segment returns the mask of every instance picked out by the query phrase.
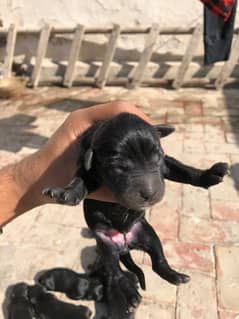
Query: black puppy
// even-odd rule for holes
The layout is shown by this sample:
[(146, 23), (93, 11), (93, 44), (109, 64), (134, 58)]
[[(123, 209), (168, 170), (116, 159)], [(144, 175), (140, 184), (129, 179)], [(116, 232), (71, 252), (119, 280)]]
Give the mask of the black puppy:
[(24, 283), (20, 283), (10, 287), (10, 292), (6, 293), (8, 294), (7, 298), (8, 303), (7, 308), (7, 319), (31, 319), (35, 316), (34, 310), (31, 304), (30, 303), (28, 296), (28, 286)]
[(75, 300), (91, 300), (98, 301), (102, 300), (103, 296), (103, 286), (101, 278), (97, 278), (86, 274), (81, 274), (67, 268), (55, 268), (49, 271), (50, 270), (43, 271), (37, 274), (35, 278), (36, 282), (40, 284), (50, 291), (56, 291), (65, 293), (68, 298)]
[(104, 271), (108, 273), (108, 279), (107, 288), (119, 289), (119, 294), (123, 294), (129, 306), (133, 306), (138, 303), (139, 299), (138, 293), (128, 280), (120, 268), (119, 259), (125, 264), (128, 269), (135, 272), (138, 276), (142, 287), (145, 287), (143, 272), (134, 263), (129, 253), (129, 249), (139, 249), (148, 253), (151, 257), (153, 270), (170, 283), (177, 284), (188, 282), (189, 277), (170, 268), (165, 258), (161, 243), (153, 229), (144, 218), (144, 210), (162, 199), (164, 192), (164, 178), (205, 188), (221, 182), (228, 169), (227, 163), (217, 163), (209, 169), (201, 170), (183, 164), (171, 157), (165, 155), (161, 147), (159, 137), (163, 137), (174, 131), (173, 127), (160, 125), (152, 126), (136, 116), (128, 113), (123, 113), (109, 120), (94, 125), (85, 132), (80, 139), (78, 167), (76, 176), (70, 184), (63, 188), (57, 187), (46, 188), (42, 193), (53, 198), (59, 203), (70, 205), (76, 205), (90, 193), (97, 189), (101, 185), (106, 185), (112, 192), (119, 204), (115, 204), (88, 200), (83, 201), (86, 221), (95, 234), (100, 255), (105, 261)]
[(64, 318), (73, 319), (89, 319), (91, 315), (90, 309), (84, 306), (79, 306), (63, 302), (59, 300), (53, 295), (48, 293), (39, 285), (35, 285), (31, 286), (25, 283), (19, 283), (12, 287), (11, 288), (11, 293), (7, 309), (8, 319), (34, 319), (32, 318), (41, 319), (66, 319)]
[[(135, 302), (133, 307), (129, 307), (129, 305), (126, 301), (125, 296), (119, 288), (114, 286), (115, 281), (112, 282), (112, 285), (108, 286), (109, 278), (109, 273), (105, 271), (105, 259), (99, 258), (94, 266), (95, 271), (89, 276), (77, 273), (67, 268), (55, 268), (42, 272), (36, 277), (37, 282), (49, 291), (56, 291), (65, 293), (70, 298), (76, 300), (83, 299), (96, 301), (103, 305), (107, 312), (107, 318), (118, 319), (133, 319), (137, 307), (140, 301), (140, 296)], [(127, 283), (129, 287), (134, 288), (134, 294), (138, 287), (138, 282), (136, 276), (132, 273), (124, 272), (124, 274), (127, 279)]]
[(84, 306), (80, 305), (76, 305), (64, 302), (59, 300), (53, 295), (44, 291), (44, 290), (40, 285), (28, 286), (28, 294), (30, 302), (34, 309), (37, 318), (42, 319), (66, 319), (64, 318), (73, 319), (88, 319), (91, 317), (91, 313), (90, 309)]

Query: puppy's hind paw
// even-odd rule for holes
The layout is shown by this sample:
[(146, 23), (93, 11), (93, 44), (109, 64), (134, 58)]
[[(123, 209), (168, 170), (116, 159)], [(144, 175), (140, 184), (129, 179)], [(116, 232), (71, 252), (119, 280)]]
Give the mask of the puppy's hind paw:
[(172, 269), (171, 269), (164, 272), (157, 272), (161, 277), (170, 283), (176, 285), (178, 285), (186, 283), (190, 281), (190, 276), (186, 275), (187, 274), (180, 273)]
[(190, 276), (186, 275), (187, 274), (178, 273), (178, 275), (176, 277), (176, 281), (174, 283), (177, 285), (187, 283), (190, 281)]

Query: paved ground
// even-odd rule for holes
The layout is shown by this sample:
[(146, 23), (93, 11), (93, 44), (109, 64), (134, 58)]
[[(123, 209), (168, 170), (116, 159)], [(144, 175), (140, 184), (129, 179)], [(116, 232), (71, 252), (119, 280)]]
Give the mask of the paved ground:
[[(231, 164), (231, 176), (226, 178), (224, 183), (207, 191), (171, 182), (167, 183), (166, 195), (163, 201), (152, 208), (147, 214), (149, 222), (153, 225), (162, 240), (169, 263), (177, 269), (191, 275), (191, 283), (178, 287), (172, 286), (152, 272), (148, 256), (137, 252), (134, 257), (144, 270), (147, 282), (147, 289), (137, 315), (137, 319), (143, 318), (152, 319), (236, 319), (239, 313), (239, 205), (238, 199), (239, 179), (239, 96), (238, 91), (229, 90), (224, 92), (186, 89), (178, 92), (146, 88), (130, 91), (120, 88), (111, 88), (103, 90), (86, 88), (69, 90), (52, 88), (43, 88), (33, 91), (29, 91), (23, 99), (0, 102), (0, 165), (3, 166), (23, 157), (39, 148), (62, 122), (71, 110), (106, 101), (117, 99), (130, 100), (137, 104), (157, 122), (174, 124), (178, 131), (165, 139), (163, 144), (166, 152), (190, 164), (205, 167), (216, 161), (225, 161)], [(17, 219), (5, 228), (0, 243), (0, 296), (3, 301), (7, 285), (24, 280), (30, 282), (38, 271), (51, 267), (66, 266), (82, 272), (94, 257), (94, 241), (86, 231), (81, 208), (68, 208), (56, 205), (49, 205), (34, 210)]]

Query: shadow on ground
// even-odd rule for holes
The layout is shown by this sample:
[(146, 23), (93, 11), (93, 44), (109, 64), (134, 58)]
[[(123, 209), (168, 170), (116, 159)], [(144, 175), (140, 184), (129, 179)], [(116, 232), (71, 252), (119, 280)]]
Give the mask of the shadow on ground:
[(57, 100), (56, 100), (45, 105), (46, 108), (49, 109), (54, 109), (59, 111), (68, 112), (66, 113), (72, 112), (79, 109), (86, 108), (90, 107), (97, 104), (102, 103), (102, 102), (95, 100), (83, 100), (79, 99), (65, 98), (67, 99)]
[(47, 141), (47, 137), (32, 132), (30, 131), (36, 127), (33, 124), (36, 119), (36, 117), (28, 115), (22, 114), (17, 114), (7, 118), (0, 119), (0, 150), (4, 150), (13, 152), (17, 153), (24, 147), (34, 148), (37, 149), (43, 145)]
[(230, 171), (230, 176), (233, 180), (234, 184), (234, 187), (237, 188), (235, 189), (239, 191), (239, 163), (237, 163), (232, 165), (231, 164)]
[[(228, 115), (223, 119), (223, 123), (225, 131), (233, 134), (234, 138), (234, 140), (239, 148), (239, 94), (234, 93), (239, 91), (235, 90), (230, 90), (232, 89), (226, 87), (223, 92), (224, 98), (224, 102), (226, 106)], [(233, 180), (234, 184), (234, 186), (238, 191), (239, 189), (239, 163), (234, 163), (230, 168), (230, 175)]]

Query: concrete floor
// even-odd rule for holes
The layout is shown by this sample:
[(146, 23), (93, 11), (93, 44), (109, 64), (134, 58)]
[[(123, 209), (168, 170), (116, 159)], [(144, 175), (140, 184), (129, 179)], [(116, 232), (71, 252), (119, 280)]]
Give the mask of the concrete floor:
[[(40, 88), (35, 90), (29, 90), (23, 98), (0, 101), (0, 167), (20, 159), (38, 149), (64, 120), (70, 112), (78, 108), (118, 99), (128, 100), (134, 102), (157, 123), (169, 123), (175, 125), (176, 132), (163, 140), (163, 145), (166, 152), (189, 164), (205, 168), (217, 161), (227, 161), (231, 166), (231, 176), (226, 177), (223, 183), (208, 190), (204, 190), (167, 181), (166, 195), (162, 201), (147, 212), (147, 218), (161, 238), (169, 264), (191, 276), (190, 283), (176, 287), (159, 278), (151, 269), (149, 257), (136, 251), (135, 259), (145, 272), (148, 291), (142, 292), (143, 300), (137, 312), (137, 318), (152, 319), (239, 319), (239, 209), (238, 193), (239, 185), (239, 90), (227, 90), (220, 92), (191, 89), (172, 91), (156, 88), (142, 88), (130, 91), (123, 88), (108, 88), (103, 90), (88, 88)], [(31, 282), (38, 271), (52, 267), (65, 266), (83, 272), (95, 257), (95, 242), (86, 229), (81, 206), (72, 208), (55, 205), (46, 205), (31, 211), (5, 227), (0, 243), (0, 299), (4, 300), (5, 291), (8, 285), (22, 281)], [(94, 311), (94, 303), (84, 302)], [(94, 318), (101, 318), (98, 313)]]

